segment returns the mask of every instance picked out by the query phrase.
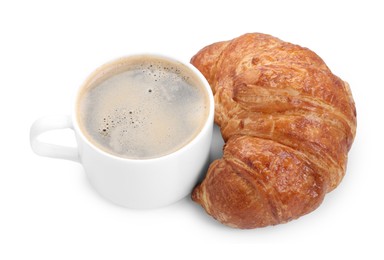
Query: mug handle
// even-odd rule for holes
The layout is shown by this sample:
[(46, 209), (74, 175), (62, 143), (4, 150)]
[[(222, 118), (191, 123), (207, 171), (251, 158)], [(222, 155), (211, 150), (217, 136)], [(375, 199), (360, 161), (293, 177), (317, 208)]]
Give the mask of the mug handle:
[(32, 125), (30, 131), (30, 141), (32, 150), (37, 154), (41, 156), (64, 159), (73, 161), (80, 162), (79, 158), (78, 149), (76, 148), (53, 144), (42, 142), (38, 140), (38, 136), (45, 132), (55, 130), (69, 128), (73, 130), (73, 126), (72, 121), (70, 116), (66, 115), (60, 116), (47, 116), (36, 120)]

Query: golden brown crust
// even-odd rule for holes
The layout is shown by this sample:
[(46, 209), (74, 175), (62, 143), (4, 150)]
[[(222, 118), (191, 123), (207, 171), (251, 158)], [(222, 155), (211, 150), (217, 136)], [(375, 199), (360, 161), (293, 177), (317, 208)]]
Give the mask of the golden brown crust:
[(253, 33), (241, 36), (230, 41), (213, 44), (204, 48), (192, 58), (191, 63), (199, 69), (209, 81), (215, 96), (215, 122), (220, 126), (223, 137), (226, 142), (223, 158), (211, 165), (205, 179), (193, 192), (192, 197), (205, 208), (208, 213), (226, 225), (242, 228), (251, 228), (282, 223), (299, 217), (317, 208), (326, 193), (334, 189), (340, 182), (345, 174), (348, 152), (352, 144), (356, 130), (356, 111), (349, 85), (333, 74), (320, 57), (308, 49), (282, 41), (269, 35)]

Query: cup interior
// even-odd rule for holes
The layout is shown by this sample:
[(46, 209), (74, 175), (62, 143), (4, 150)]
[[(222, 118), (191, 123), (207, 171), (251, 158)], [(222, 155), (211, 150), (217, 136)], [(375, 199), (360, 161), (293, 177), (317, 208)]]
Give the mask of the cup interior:
[[(214, 109), (214, 105), (213, 94), (207, 81), (201, 73), (192, 65), (188, 63), (184, 63), (174, 58), (167, 56), (152, 54), (137, 54), (120, 58), (109, 62), (96, 69), (85, 81), (78, 92), (76, 99), (74, 114), (74, 126), (83, 140), (90, 146), (107, 156), (115, 157), (120, 159), (147, 160), (153, 160), (169, 156), (176, 153), (180, 152), (198, 140), (202, 133), (212, 129)], [(96, 87), (114, 77), (131, 69), (133, 64), (137, 64), (144, 60), (164, 61), (175, 66), (174, 71), (182, 73), (184, 75), (188, 75), (189, 79), (188, 80), (194, 85), (198, 87), (203, 91), (205, 96), (206, 112), (200, 127), (188, 141), (176, 149), (170, 152), (156, 156), (146, 157), (135, 156), (130, 157), (122, 156), (117, 153), (111, 152), (100, 145), (93, 139), (84, 125), (83, 119), (86, 115), (85, 110), (81, 108), (84, 97)], [(113, 100), (106, 101), (113, 104)], [(151, 141), (148, 141), (148, 146), (150, 146)], [(100, 131), (105, 130), (100, 128)]]

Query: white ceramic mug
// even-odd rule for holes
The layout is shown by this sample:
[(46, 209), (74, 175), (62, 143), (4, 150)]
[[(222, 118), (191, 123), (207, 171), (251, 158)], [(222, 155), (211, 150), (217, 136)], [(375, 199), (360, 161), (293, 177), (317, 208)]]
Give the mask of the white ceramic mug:
[[(170, 154), (156, 158), (146, 159), (127, 159), (110, 154), (100, 149), (90, 142), (79, 126), (76, 105), (73, 109), (71, 116), (53, 116), (40, 118), (33, 123), (30, 130), (30, 138), (32, 150), (37, 154), (42, 156), (66, 159), (81, 163), (92, 186), (104, 197), (117, 204), (131, 208), (155, 208), (171, 204), (187, 196), (205, 172), (207, 167), (212, 135), (214, 111), (214, 100), (209, 84), (201, 73), (189, 63), (183, 63), (173, 58), (160, 55), (151, 55), (175, 62), (179, 62), (188, 68), (190, 72), (196, 75), (209, 96), (209, 114), (203, 127), (193, 140), (180, 149)], [(64, 128), (69, 128), (74, 131), (77, 143), (77, 148), (67, 147), (43, 142), (38, 139), (39, 135), (45, 132)], [(101, 67), (92, 74), (91, 78), (110, 66), (111, 62)], [(89, 78), (77, 93), (89, 82)]]

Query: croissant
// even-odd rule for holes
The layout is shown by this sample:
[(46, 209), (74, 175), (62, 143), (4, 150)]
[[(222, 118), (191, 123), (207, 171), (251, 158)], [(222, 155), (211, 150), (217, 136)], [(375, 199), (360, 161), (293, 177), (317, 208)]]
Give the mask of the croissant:
[(225, 143), (222, 158), (212, 162), (203, 181), (195, 187), (192, 193), (192, 199), (203, 207), (207, 213), (222, 223), (231, 227), (246, 229), (268, 226), (287, 222), (309, 213), (318, 207), (326, 194), (336, 188), (345, 174), (348, 154), (356, 134), (356, 109), (349, 85), (333, 74), (321, 58), (312, 51), (265, 34), (249, 33), (232, 40), (215, 43), (202, 49), (191, 59), (191, 63), (200, 70), (209, 82), (214, 94), (215, 102), (215, 122), (219, 127)]

